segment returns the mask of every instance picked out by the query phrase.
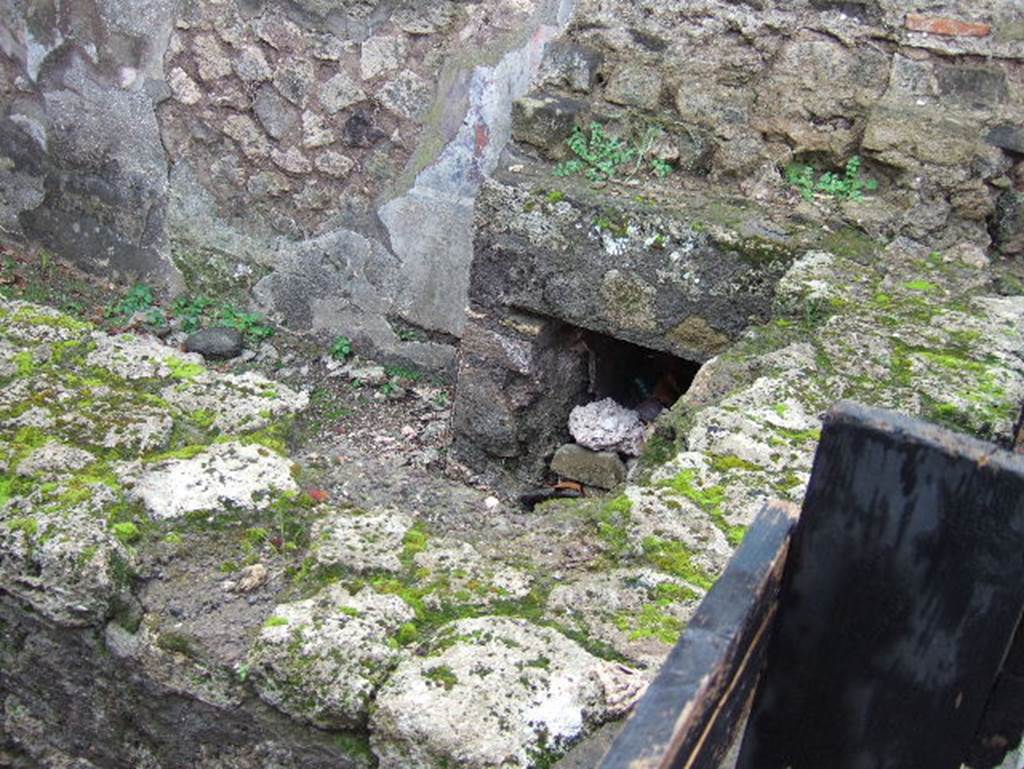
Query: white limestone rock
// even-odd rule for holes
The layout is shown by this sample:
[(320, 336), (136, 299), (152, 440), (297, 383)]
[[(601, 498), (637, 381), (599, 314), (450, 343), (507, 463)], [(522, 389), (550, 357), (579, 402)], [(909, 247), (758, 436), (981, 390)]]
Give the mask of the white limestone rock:
[(299, 392), (254, 372), (239, 374), (217, 374), (206, 372), (165, 388), (160, 394), (166, 401), (188, 413), (200, 411), (215, 415), (213, 426), (223, 432), (229, 434), (241, 431), (252, 431), (264, 428), (277, 418), (302, 411), (308, 406), (309, 398), (305, 392)]
[(91, 328), (89, 324), (75, 320), (55, 309), (18, 300), (6, 300), (0, 297), (0, 336), (17, 347), (12, 352), (16, 354), (24, 350), (24, 346), (32, 346), (44, 343), (54, 343), (78, 341), (84, 341), (88, 338)]
[(177, 518), (192, 512), (218, 510), (227, 504), (250, 510), (265, 510), (279, 493), (299, 491), (292, 474), (292, 462), (263, 446), (232, 442), (214, 445), (192, 458), (167, 460), (145, 471), (136, 479), (130, 494), (143, 503), (152, 517), (158, 519)]
[(100, 483), (92, 487), (92, 496), (72, 507), (47, 511), (25, 509), (20, 517), (10, 505), (0, 512), (6, 519), (0, 526), (0, 591), (16, 597), (53, 623), (74, 627), (94, 625), (108, 615), (115, 600), (123, 606), (131, 605), (130, 589), (123, 576), (131, 570), (134, 559), (132, 552), (114, 537), (104, 514), (105, 509), (116, 501), (116, 493)]
[(183, 367), (202, 366), (203, 360), (199, 354), (182, 353), (167, 346), (153, 338), (125, 334), (113, 336), (97, 332), (91, 336), (96, 348), (87, 355), (86, 361), (88, 365), (100, 367), (121, 378), (131, 380), (158, 378), (170, 378)]
[(546, 616), (566, 627), (574, 628), (608, 644), (627, 659), (643, 668), (645, 677), (653, 678), (665, 657), (694, 613), (705, 593), (701, 588), (650, 568), (629, 568), (604, 572), (588, 572), (568, 582), (560, 583), (551, 591), (546, 608)]
[(325, 566), (342, 566), (357, 573), (376, 571), (398, 572), (402, 567), (400, 559), (405, 535), (413, 525), (413, 520), (404, 514), (386, 511), (368, 512), (352, 509), (342, 509), (318, 521), (312, 531), (316, 561)]
[[(486, 558), (472, 545), (452, 539), (429, 539), (424, 550), (414, 555), (413, 561), (418, 573), (423, 575), (424, 582), (439, 582), (447, 586), (446, 594), (458, 596), (459, 603), (487, 606), (499, 601), (518, 600), (525, 598), (530, 592), (534, 581), (530, 574), (491, 558)], [(431, 594), (424, 596), (424, 602), (432, 608), (440, 608), (444, 595)]]
[(599, 659), (558, 632), (520, 618), (486, 617), (453, 622), (441, 631), (428, 655), (405, 658), (380, 690), (370, 719), (371, 745), (380, 761), (380, 769), (431, 769), (444, 764), (485, 769), (525, 769), (541, 758), (558, 755), (601, 723), (624, 713), (638, 697), (644, 683), (634, 670)]
[(34, 450), (31, 454), (19, 463), (17, 469), (18, 475), (25, 477), (37, 477), (41, 479), (50, 481), (69, 476), (95, 462), (96, 458), (93, 454), (85, 450), (57, 442), (51, 442)]
[(250, 676), (261, 699), (289, 715), (327, 729), (358, 728), (364, 724), (373, 694), (403, 654), (397, 645), (389, 642), (401, 626), (414, 618), (414, 611), (397, 596), (380, 594), (367, 587), (353, 595), (339, 585), (333, 585), (310, 599), (277, 606), (264, 626), (249, 655)]
[(635, 456), (639, 456), (644, 440), (644, 428), (637, 413), (620, 405), (610, 397), (577, 407), (570, 413), (569, 430), (576, 442), (585, 447), (597, 451), (613, 451)]

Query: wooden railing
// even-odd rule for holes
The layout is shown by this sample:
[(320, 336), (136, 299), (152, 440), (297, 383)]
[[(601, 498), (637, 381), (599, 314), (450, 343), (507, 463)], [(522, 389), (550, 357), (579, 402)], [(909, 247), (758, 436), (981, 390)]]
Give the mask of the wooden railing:
[(1016, 635), (1024, 608), (1024, 457), (900, 415), (843, 403), (828, 414), (802, 510), (778, 503), (766, 506), (601, 764), (604, 769), (958, 769), (966, 762), (975, 769), (998, 766), (1017, 747), (1024, 727), (1024, 633)]

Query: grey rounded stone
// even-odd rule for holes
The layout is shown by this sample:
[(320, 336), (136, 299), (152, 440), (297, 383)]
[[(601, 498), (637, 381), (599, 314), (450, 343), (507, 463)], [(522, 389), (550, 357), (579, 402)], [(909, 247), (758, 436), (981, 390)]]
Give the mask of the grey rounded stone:
[(188, 337), (185, 342), (185, 351), (200, 353), (206, 358), (230, 359), (239, 356), (244, 348), (244, 340), (242, 334), (236, 329), (225, 327), (214, 327), (200, 330)]

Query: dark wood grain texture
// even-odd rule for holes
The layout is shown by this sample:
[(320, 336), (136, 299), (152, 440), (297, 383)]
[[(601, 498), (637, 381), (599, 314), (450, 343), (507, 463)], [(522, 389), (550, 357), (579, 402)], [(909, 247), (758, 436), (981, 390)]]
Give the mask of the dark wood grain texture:
[(789, 559), (764, 680), (758, 692), (738, 765), (744, 769), (958, 769), (966, 754), (1024, 608), (1024, 458), (920, 422), (851, 404), (840, 404), (828, 416)]
[(799, 511), (794, 506), (775, 502), (764, 507), (723, 574), (701, 604), (682, 637), (602, 763), (602, 769), (713, 769), (731, 746), (747, 709), (761, 668), (768, 630), (774, 617), (787, 547)]

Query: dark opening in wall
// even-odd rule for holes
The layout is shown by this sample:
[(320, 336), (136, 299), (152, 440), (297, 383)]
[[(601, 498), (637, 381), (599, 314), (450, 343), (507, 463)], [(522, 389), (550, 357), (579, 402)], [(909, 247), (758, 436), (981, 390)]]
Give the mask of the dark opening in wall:
[(624, 407), (637, 410), (645, 422), (651, 422), (661, 410), (671, 407), (689, 388), (701, 365), (666, 353), (649, 349), (604, 335), (585, 331), (583, 335), (585, 345), (590, 352), (590, 387), (593, 400), (611, 398)]
[[(655, 419), (687, 392), (702, 365), (665, 352), (645, 347), (553, 318), (511, 312), (504, 323), (483, 323), (471, 317), (462, 340), (453, 418), (454, 441), (452, 455), (463, 466), (471, 468), (497, 487), (543, 484), (555, 480), (573, 480), (595, 488), (611, 489), (627, 477), (631, 460), (639, 455)], [(554, 491), (546, 485), (531, 500), (550, 498)]]

